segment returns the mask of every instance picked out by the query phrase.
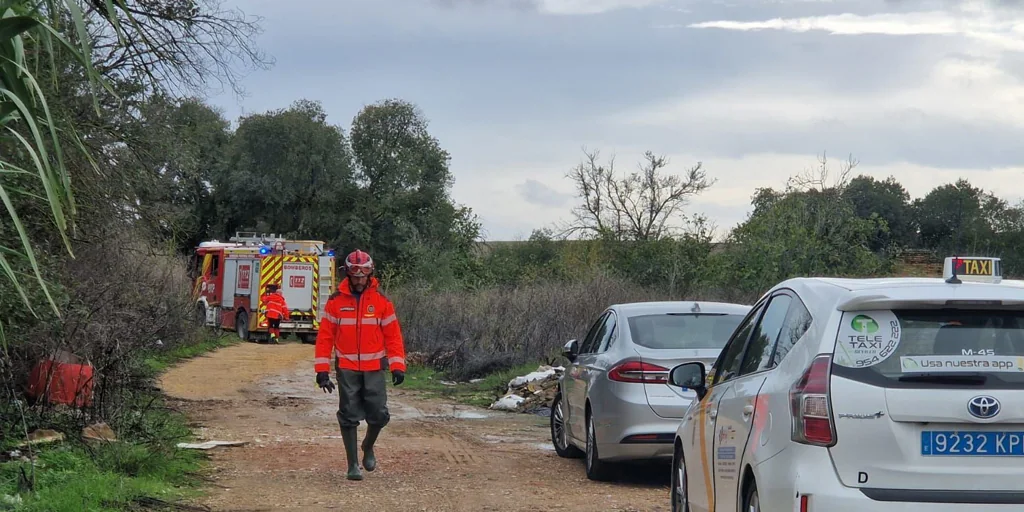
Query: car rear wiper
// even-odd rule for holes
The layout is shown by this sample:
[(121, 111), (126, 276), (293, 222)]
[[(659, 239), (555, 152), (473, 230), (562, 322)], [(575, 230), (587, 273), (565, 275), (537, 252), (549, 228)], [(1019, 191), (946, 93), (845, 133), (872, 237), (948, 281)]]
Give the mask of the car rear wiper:
[(961, 374), (941, 373), (919, 373), (915, 374), (905, 375), (898, 377), (899, 382), (920, 382), (946, 384), (960, 384), (983, 385), (987, 380), (987, 376), (982, 374), (974, 373)]

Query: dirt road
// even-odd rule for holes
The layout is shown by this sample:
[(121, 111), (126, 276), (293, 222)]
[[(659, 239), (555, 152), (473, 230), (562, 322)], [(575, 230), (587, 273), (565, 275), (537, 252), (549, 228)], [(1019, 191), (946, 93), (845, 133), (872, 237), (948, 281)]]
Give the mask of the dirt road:
[(393, 419), (377, 443), (378, 469), (359, 483), (345, 480), (344, 450), (335, 417), (338, 394), (325, 395), (315, 388), (311, 371), (312, 346), (296, 344), (272, 345), (241, 344), (189, 361), (165, 374), (160, 387), (188, 413), (203, 440), (248, 441), (245, 447), (213, 449), (213, 485), (198, 503), (219, 511), (319, 510), (371, 511), (546, 511), (550, 510), (669, 511), (668, 470), (662, 465), (648, 465), (631, 470), (614, 484), (597, 484), (586, 479), (582, 461), (557, 458), (550, 443), (547, 417), (495, 412), (448, 403), (398, 388), (388, 398)]

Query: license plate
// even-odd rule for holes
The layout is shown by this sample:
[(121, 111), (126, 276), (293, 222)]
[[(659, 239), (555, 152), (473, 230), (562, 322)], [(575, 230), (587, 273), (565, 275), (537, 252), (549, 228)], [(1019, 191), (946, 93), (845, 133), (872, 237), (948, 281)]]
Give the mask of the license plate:
[(1024, 456), (1024, 431), (983, 432), (955, 431), (923, 431), (921, 437), (921, 454), (925, 456)]

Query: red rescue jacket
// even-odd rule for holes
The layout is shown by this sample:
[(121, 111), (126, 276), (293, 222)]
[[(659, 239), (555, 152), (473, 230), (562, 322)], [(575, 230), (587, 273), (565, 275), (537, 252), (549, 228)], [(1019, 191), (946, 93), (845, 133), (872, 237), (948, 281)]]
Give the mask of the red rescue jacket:
[(279, 291), (277, 292), (264, 294), (261, 298), (261, 302), (267, 318), (272, 320), (281, 319), (290, 319), (290, 312), (283, 296)]
[(359, 371), (376, 371), (382, 369), (382, 361), (386, 356), (391, 370), (406, 371), (405, 352), (401, 331), (392, 303), (378, 291), (379, 281), (371, 277), (367, 287), (357, 299), (351, 292), (347, 278), (340, 283), (338, 291), (329, 298), (321, 321), (316, 343), (314, 367), (316, 372), (330, 371), (331, 355), (337, 356), (337, 365), (343, 369)]

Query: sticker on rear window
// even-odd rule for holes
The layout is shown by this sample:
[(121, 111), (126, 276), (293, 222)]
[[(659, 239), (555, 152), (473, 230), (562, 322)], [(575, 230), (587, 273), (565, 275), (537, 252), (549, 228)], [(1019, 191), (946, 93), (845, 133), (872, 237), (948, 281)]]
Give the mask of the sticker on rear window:
[(966, 355), (955, 355), (933, 356), (927, 355), (923, 356), (904, 356), (900, 357), (901, 371), (905, 373), (938, 372), (1024, 372), (1024, 357), (1012, 356), (981, 355), (977, 356)]
[(901, 328), (898, 317), (890, 310), (878, 310), (876, 311), (862, 311), (844, 313), (836, 347), (834, 362), (839, 365), (854, 368), (870, 367), (881, 363), (893, 355), (901, 341)]

